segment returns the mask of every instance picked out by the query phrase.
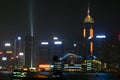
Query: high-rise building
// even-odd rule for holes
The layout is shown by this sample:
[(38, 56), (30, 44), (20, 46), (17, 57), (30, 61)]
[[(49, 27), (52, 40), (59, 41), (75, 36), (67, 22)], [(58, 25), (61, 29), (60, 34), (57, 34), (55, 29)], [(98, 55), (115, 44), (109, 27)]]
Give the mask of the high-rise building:
[(34, 37), (32, 36), (26, 36), (25, 39), (25, 66), (30, 67), (36, 66), (35, 65), (35, 58), (34, 60), (35, 55), (34, 50)]
[(83, 40), (84, 38), (83, 42), (84, 40), (83, 46), (84, 48), (83, 49), (85, 50), (83, 51), (85, 55), (89, 55), (92, 56), (93, 54), (93, 41), (94, 33), (93, 26), (94, 20), (90, 15), (89, 4), (88, 6), (87, 15), (84, 20), (84, 24), (83, 33)]
[(41, 42), (41, 44), (39, 46), (38, 53), (40, 54), (37, 54), (37, 64), (46, 64), (50, 63), (50, 49), (49, 42)]
[(54, 55), (55, 56), (62, 57), (63, 55), (63, 47), (62, 40), (58, 39), (55, 39), (57, 38), (59, 37), (55, 37), (55, 38), (54, 40), (54, 36), (52, 40), (51, 39), (47, 41), (41, 41), (41, 43), (39, 47), (39, 53), (37, 57), (39, 57), (38, 62), (39, 63), (51, 63), (51, 61)]
[(120, 68), (120, 53), (119, 55), (120, 51), (120, 43), (119, 36), (116, 36), (116, 34), (109, 34), (109, 36), (107, 37), (103, 47), (102, 47), (104, 51), (103, 57), (102, 61), (106, 63), (107, 63), (107, 67), (110, 68)]

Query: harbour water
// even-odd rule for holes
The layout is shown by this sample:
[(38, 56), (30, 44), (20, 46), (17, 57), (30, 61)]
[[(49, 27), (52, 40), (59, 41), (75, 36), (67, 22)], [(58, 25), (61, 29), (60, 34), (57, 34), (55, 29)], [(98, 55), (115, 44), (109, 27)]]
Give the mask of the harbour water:
[[(86, 73), (72, 72), (64, 72), (63, 75), (63, 79), (66, 80), (120, 80), (120, 73)], [(0, 73), (0, 80), (13, 80), (15, 79), (11, 79), (12, 75), (12, 73), (6, 72), (2, 73)], [(44, 71), (44, 74), (49, 75), (48, 71), (46, 74)], [(54, 77), (53, 80), (55, 79)], [(42, 74), (41, 72), (40, 74)], [(22, 80), (21, 78), (20, 80)]]

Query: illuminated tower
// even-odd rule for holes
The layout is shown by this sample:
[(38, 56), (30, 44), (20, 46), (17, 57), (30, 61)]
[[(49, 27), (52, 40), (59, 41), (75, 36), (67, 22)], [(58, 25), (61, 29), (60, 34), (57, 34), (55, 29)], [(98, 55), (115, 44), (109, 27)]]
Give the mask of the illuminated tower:
[(83, 45), (85, 50), (84, 51), (85, 56), (86, 55), (90, 54), (91, 57), (93, 54), (93, 39), (94, 35), (93, 26), (92, 28), (94, 21), (94, 20), (90, 15), (89, 4), (88, 6), (87, 15), (84, 20), (84, 24), (83, 35), (84, 41), (84, 45)]
[(36, 59), (35, 55), (36, 57), (35, 50), (35, 40), (34, 29), (34, 25), (33, 21), (34, 23), (33, 18), (33, 0), (28, 0), (30, 1), (29, 4), (29, 9), (30, 13), (29, 11), (30, 20), (29, 25), (30, 23), (30, 34), (25, 37), (25, 64), (26, 66), (31, 68), (35, 67), (36, 63)]

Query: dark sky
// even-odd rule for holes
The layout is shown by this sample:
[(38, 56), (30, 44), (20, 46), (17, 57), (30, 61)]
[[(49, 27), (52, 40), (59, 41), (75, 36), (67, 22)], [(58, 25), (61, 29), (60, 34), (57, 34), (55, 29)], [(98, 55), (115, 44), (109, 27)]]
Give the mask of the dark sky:
[[(116, 33), (120, 32), (120, 8), (118, 3), (117, 0), (73, 0), (33, 0), (32, 2), (33, 18), (34, 34), (40, 39), (45, 39), (51, 36), (52, 35), (58, 35), (64, 38), (72, 39), (79, 38), (80, 34), (82, 33), (83, 21), (85, 17), (87, 14), (88, 1), (89, 1), (90, 7), (90, 15), (94, 18), (95, 22), (94, 27), (96, 35), (97, 34), (103, 33), (108, 35), (110, 33), (116, 32)], [(5, 40), (12, 40), (16, 38), (16, 36), (20, 36), (24, 37), (25, 35), (30, 34), (30, 0), (4, 0), (0, 1), (0, 41)]]

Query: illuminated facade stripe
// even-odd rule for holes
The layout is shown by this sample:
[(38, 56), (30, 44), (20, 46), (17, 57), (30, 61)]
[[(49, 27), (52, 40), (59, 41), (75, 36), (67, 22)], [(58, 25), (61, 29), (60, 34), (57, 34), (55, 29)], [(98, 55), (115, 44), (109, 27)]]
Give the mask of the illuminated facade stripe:
[(92, 57), (93, 51), (93, 42), (90, 42), (90, 54)]
[(86, 36), (86, 29), (84, 27), (83, 34), (84, 39)]
[(91, 26), (90, 31), (90, 37), (93, 38), (93, 28)]

